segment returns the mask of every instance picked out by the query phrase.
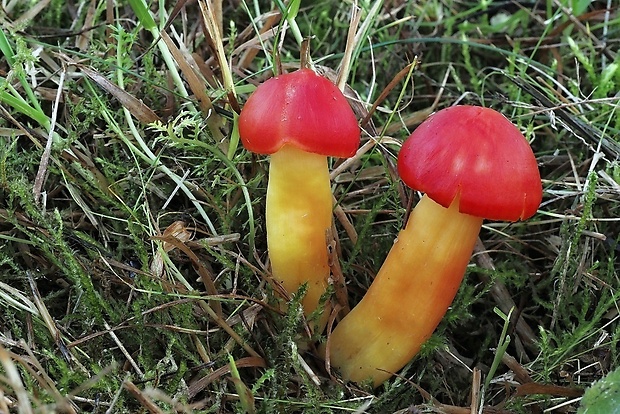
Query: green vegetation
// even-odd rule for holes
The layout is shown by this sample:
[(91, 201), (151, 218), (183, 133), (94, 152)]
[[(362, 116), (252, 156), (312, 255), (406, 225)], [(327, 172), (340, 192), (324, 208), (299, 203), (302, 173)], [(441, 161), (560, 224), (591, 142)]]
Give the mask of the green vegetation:
[(620, 370), (616, 369), (601, 380), (594, 383), (585, 393), (582, 400), (581, 406), (578, 412), (581, 414), (612, 414), (620, 412)]
[[(611, 1), (555, 0), (539, 1), (311, 2), (147, 2), (143, 0), (78, 2), (13, 0), (2, 2), (0, 40), (0, 412), (204, 413), (460, 412), (505, 413), (576, 412), (584, 389), (620, 365), (619, 280), (620, 196), (620, 56), (620, 9)], [(367, 151), (341, 170), (341, 160), (332, 160), (338, 252), (352, 306), (364, 295), (418, 195), (403, 187), (393, 168), (401, 141), (432, 111), (458, 103), (490, 106), (506, 115), (526, 134), (539, 161), (545, 197), (537, 215), (525, 223), (487, 223), (455, 303), (421, 354), (397, 375), (376, 390), (339, 382), (337, 372), (331, 378), (307, 333), (297, 297), (284, 313), (269, 277), (264, 225), (268, 159), (243, 150), (235, 126), (238, 112), (255, 86), (279, 70), (292, 71), (299, 64), (302, 40), (310, 36), (310, 55), (318, 70), (334, 80), (345, 73), (346, 92), (360, 120), (371, 113), (361, 138)]]

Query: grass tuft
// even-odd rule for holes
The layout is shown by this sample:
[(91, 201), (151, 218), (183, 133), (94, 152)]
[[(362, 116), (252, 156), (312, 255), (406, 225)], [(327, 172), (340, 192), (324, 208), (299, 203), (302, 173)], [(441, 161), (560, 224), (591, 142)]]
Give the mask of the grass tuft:
[[(328, 2), (175, 2), (49, 2), (4, 1), (0, 39), (0, 412), (87, 412), (326, 413), (475, 412), (484, 413), (577, 412), (583, 390), (620, 366), (619, 248), (620, 230), (619, 54), (620, 12), (613, 2), (556, 0), (544, 2), (452, 1)], [(285, 310), (270, 274), (264, 220), (268, 165), (266, 157), (250, 154), (239, 144), (237, 113), (255, 87), (273, 74), (298, 68), (308, 38), (311, 64), (343, 89), (363, 125), (362, 150), (351, 160), (330, 160), (335, 201), (335, 257), (340, 258), (351, 306), (363, 297), (418, 196), (404, 187), (396, 174), (396, 157), (403, 139), (433, 111), (459, 103), (489, 106), (507, 115), (527, 137), (537, 157), (544, 187), (544, 201), (533, 219), (513, 224), (485, 222), (464, 283), (450, 310), (419, 356), (375, 391), (366, 384), (347, 384), (327, 373), (315, 342), (326, 340), (324, 333), (310, 334), (300, 309), (302, 288)]]

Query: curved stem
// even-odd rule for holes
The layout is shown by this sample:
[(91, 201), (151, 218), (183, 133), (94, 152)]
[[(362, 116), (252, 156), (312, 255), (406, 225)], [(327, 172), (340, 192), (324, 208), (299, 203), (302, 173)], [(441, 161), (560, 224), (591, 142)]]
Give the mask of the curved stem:
[(378, 386), (412, 359), (422, 345), (432, 334), (452, 302), (462, 280), (482, 223), (483, 219), (458, 212), (458, 199), (447, 209), (424, 196), (413, 211), (405, 229), (399, 235), (375, 279), (363, 299), (338, 325), (330, 336), (329, 345), (331, 366), (339, 369), (344, 378), (358, 382), (372, 378), (374, 386)]
[[(302, 302), (305, 315), (309, 315), (317, 309), (321, 297), (327, 289), (330, 272), (326, 240), (326, 232), (331, 227), (332, 215), (332, 198), (326, 157), (302, 151), (286, 144), (271, 156), (266, 205), (266, 221), (268, 246), (273, 275), (290, 294), (296, 293), (302, 284), (308, 283), (307, 292)], [(326, 309), (319, 320), (317, 329), (322, 330), (330, 310)]]

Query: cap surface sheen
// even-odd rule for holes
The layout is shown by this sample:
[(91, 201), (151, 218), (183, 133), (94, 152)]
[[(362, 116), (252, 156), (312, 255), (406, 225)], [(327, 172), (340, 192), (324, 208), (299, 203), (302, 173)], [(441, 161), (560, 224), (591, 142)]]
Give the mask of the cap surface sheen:
[(542, 187), (536, 159), (526, 139), (510, 121), (497, 111), (487, 108), (472, 106), (454, 106), (440, 111), (427, 118), (410, 136), (403, 145), (398, 158), (398, 171), (404, 182), (409, 186), (425, 193), (436, 202), (447, 208), (458, 195), (460, 212), (489, 219), (514, 221), (532, 216), (536, 211), (542, 199)]
[(270, 154), (276, 152), (285, 144), (291, 144), (305, 151), (328, 156), (347, 157), (354, 155), (359, 146), (360, 132), (356, 117), (343, 94), (333, 83), (309, 69), (302, 69), (292, 73), (280, 75), (262, 83), (249, 98), (241, 112), (239, 119), (239, 132), (244, 147), (251, 151), (262, 154)]

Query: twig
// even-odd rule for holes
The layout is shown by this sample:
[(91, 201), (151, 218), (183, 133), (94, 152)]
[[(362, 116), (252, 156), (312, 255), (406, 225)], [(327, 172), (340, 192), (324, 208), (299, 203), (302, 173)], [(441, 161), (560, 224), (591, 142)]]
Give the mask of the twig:
[(104, 326), (108, 333), (112, 338), (119, 348), (122, 353), (132, 366), (141, 379), (144, 379), (144, 373), (140, 369), (135, 361), (131, 356), (127, 350), (106, 321), (104, 321)]
[(164, 414), (164, 412), (147, 396), (132, 382), (130, 380), (126, 380), (122, 386), (129, 391), (140, 404), (152, 414)]
[(333, 196), (334, 208), (334, 212), (333, 210), (334, 215), (338, 221), (343, 227), (349, 238), (353, 244), (356, 244), (358, 239), (358, 235), (355, 228), (348, 218), (341, 205), (337, 203), (337, 200)]
[(481, 380), (481, 372), (479, 368), (474, 368), (472, 378), (471, 401), (471, 414), (477, 414), (479, 410), (480, 402)]
[(319, 378), (316, 374), (308, 364), (298, 352), (297, 355), (298, 361), (303, 369), (308, 375), (312, 381), (316, 386), (320, 386), (321, 382)]
[(223, 40), (217, 23), (218, 19), (216, 15), (217, 11), (210, 0), (201, 0), (199, 3), (204, 24), (210, 37), (214, 44), (216, 56), (222, 76), (222, 80), (225, 91), (228, 97), (229, 103), (235, 112), (240, 113), (240, 107), (237, 101), (235, 88), (231, 70), (224, 49)]
[(56, 97), (53, 106), (50, 127), (45, 148), (41, 158), (39, 166), (33, 186), (33, 194), (35, 203), (39, 204), (42, 192), (42, 188), (44, 183), (51, 154), (51, 151), (53, 142), (58, 110), (59, 105), (66, 72), (64, 64), (60, 74), (60, 75)]
[(358, 26), (361, 19), (361, 14), (358, 6), (357, 5), (357, 1), (354, 1), (351, 8), (351, 15), (350, 24), (347, 36), (346, 47), (340, 66), (340, 70), (338, 74), (338, 78), (336, 84), (341, 91), (344, 91), (346, 83), (350, 70), (351, 59), (356, 46), (355, 37), (355, 30)]
[(526, 369), (513, 357), (507, 353), (502, 354), (502, 362), (511, 370), (512, 370), (515, 375), (516, 380), (521, 384), (529, 383), (533, 381)]

